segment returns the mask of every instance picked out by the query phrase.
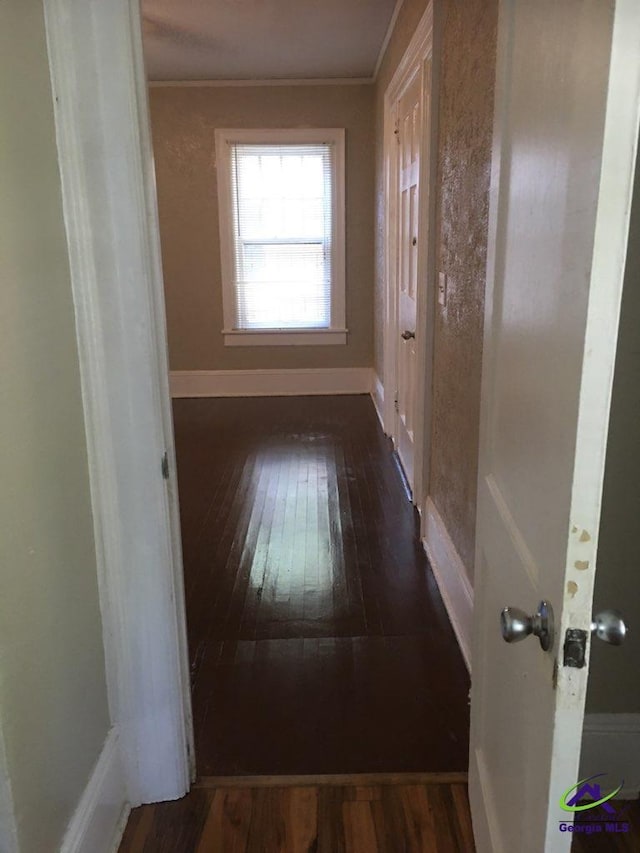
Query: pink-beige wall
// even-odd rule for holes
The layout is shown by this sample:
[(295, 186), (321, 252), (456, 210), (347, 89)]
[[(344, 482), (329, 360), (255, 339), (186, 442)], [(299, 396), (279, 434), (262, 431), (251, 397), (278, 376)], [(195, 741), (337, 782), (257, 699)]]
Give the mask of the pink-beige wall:
[[(448, 275), (447, 306), (434, 305), (434, 371), (432, 397), (432, 435), (429, 491), (471, 579), (474, 559), (480, 390), (490, 170), (497, 15), (497, 0), (445, 0), (435, 4), (435, 37), (441, 48), (438, 123), (439, 127), (436, 232), (436, 268)], [(376, 85), (376, 277), (375, 312), (375, 366), (379, 377), (383, 375), (382, 337), (384, 294), (383, 252), (383, 182), (382, 143), (384, 93), (426, 7), (426, 0), (404, 0)]]
[[(330, 368), (368, 366), (373, 362), (373, 219), (374, 177), (373, 86), (362, 85), (325, 85), (321, 86), (199, 87), (153, 87), (149, 90), (157, 181), (171, 370), (221, 370), (273, 368)], [(214, 130), (218, 127), (263, 128), (310, 127), (344, 127), (346, 131), (346, 301), (348, 345), (329, 346), (225, 347), (223, 340), (222, 298)]]

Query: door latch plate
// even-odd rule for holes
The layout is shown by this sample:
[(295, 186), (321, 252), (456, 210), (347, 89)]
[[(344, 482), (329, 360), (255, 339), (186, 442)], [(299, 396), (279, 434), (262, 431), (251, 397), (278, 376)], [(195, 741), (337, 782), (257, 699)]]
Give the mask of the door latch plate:
[(566, 632), (563, 650), (563, 662), (564, 666), (578, 668), (584, 668), (586, 656), (587, 631), (579, 629), (568, 628)]

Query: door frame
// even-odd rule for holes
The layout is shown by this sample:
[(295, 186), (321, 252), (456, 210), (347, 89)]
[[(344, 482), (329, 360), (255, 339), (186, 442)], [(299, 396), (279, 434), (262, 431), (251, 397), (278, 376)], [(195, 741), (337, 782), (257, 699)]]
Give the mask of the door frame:
[(195, 774), (181, 546), (158, 218), (139, 0), (88, 0), (43, 0), (63, 203), (70, 265), (83, 398), (110, 715), (122, 769), (120, 793), (131, 806), (184, 796)]
[[(436, 181), (437, 161), (437, 65), (435, 61), (433, 2), (429, 3), (384, 94), (383, 131), (383, 170), (384, 209), (383, 266), (385, 275), (383, 341), (383, 385), (384, 389), (383, 426), (385, 432), (396, 444), (397, 434), (395, 399), (398, 372), (397, 357), (398, 312), (397, 287), (397, 242), (396, 238), (397, 210), (397, 171), (399, 150), (396, 139), (396, 103), (417, 71), (422, 69), (426, 61), (431, 59), (430, 84), (423, 86), (423, 132), (421, 138), (417, 286), (416, 360), (417, 364), (415, 406), (413, 503), (422, 511), (429, 478), (431, 428), (431, 389), (432, 385), (435, 288), (435, 193), (431, 191)], [(430, 101), (429, 124), (425, 129), (427, 97)]]

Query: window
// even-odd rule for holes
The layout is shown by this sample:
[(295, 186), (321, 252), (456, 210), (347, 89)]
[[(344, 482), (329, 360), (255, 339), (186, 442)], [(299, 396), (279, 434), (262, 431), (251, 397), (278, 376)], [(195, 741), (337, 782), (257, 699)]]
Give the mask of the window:
[(216, 130), (216, 148), (222, 271), (225, 345), (236, 346), (274, 344), (346, 344), (345, 309), (344, 190), (344, 129), (294, 129), (290, 130)]

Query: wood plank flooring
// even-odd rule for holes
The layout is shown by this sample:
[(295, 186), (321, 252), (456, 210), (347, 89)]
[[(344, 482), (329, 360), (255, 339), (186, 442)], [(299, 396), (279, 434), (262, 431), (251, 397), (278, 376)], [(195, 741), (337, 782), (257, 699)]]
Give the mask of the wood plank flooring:
[[(133, 809), (118, 853), (288, 853), (475, 853), (466, 784), (463, 778), (448, 780), (439, 782), (396, 777), (381, 781), (365, 776), (303, 783), (300, 778), (293, 784), (276, 785), (274, 779), (252, 780), (247, 786), (229, 776), (227, 784), (197, 786), (182, 800)], [(570, 853), (636, 853), (640, 848), (640, 802), (613, 801), (621, 823), (629, 823), (629, 832), (584, 834), (574, 833)]]
[(447, 784), (424, 784), (317, 786), (194, 788), (188, 797), (176, 802), (143, 807), (132, 811), (119, 853), (279, 853), (438, 853), (473, 853), (474, 845), (465, 783)]
[[(179, 400), (174, 405), (199, 782), (184, 799), (133, 810), (119, 853), (435, 853), (473, 853), (474, 847), (464, 773), (467, 766), (468, 678), (436, 586), (417, 538), (416, 518), (368, 397), (363, 397), (230, 400)], [(610, 853), (640, 850), (640, 806), (629, 805), (630, 834), (574, 836), (572, 853)]]
[(342, 773), (467, 770), (469, 678), (436, 585), (418, 539), (417, 518), (368, 396), (175, 400), (174, 408), (198, 773), (202, 775)]

